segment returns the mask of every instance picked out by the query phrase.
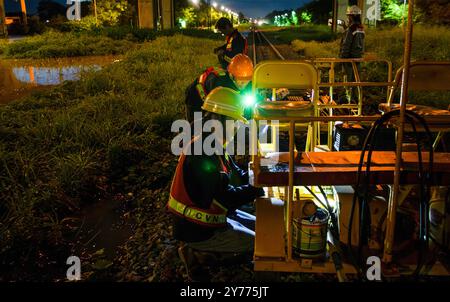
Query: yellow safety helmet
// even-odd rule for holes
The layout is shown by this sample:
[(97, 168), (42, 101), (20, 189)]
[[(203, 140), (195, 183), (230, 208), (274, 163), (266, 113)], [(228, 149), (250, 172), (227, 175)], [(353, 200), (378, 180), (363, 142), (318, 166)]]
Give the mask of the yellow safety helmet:
[(232, 89), (225, 87), (217, 87), (210, 92), (207, 96), (203, 104), (202, 109), (205, 111), (215, 113), (232, 118), (232, 119), (237, 120), (243, 121), (244, 123), (248, 123), (247, 119), (244, 118), (244, 107), (241, 101), (241, 96), (237, 92)]

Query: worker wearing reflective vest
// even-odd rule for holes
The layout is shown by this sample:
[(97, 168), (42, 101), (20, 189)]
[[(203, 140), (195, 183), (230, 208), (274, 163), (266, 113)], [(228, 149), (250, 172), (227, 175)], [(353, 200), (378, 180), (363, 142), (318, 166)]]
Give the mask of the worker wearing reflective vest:
[[(358, 6), (354, 5), (347, 8), (348, 24), (349, 24), (342, 38), (340, 46), (340, 52), (339, 57), (344, 59), (359, 58), (363, 57), (364, 50), (364, 46), (365, 34), (361, 19), (361, 15), (362, 11)], [(355, 79), (353, 67), (351, 63), (343, 63), (343, 69), (346, 76), (348, 82), (352, 82), (356, 80)], [(346, 95), (347, 100), (355, 100), (356, 96), (356, 91), (350, 87), (346, 88), (347, 96)], [(355, 63), (358, 73), (361, 71), (359, 62)]]
[(235, 55), (242, 54), (247, 55), (248, 49), (248, 45), (247, 41), (238, 30), (234, 28), (230, 20), (224, 17), (222, 17), (217, 21), (216, 25), (216, 29), (226, 36), (226, 43), (223, 45), (214, 49), (214, 53), (218, 55), (218, 59), (220, 64), (221, 64), (222, 68), (226, 69)]
[(250, 58), (245, 55), (239, 54), (233, 58), (226, 71), (220, 68), (212, 67), (207, 68), (186, 90), (185, 106), (186, 108), (186, 119), (191, 123), (194, 119), (194, 112), (201, 112), (201, 108), (206, 97), (214, 88), (221, 87), (227, 87), (237, 91), (242, 91), (251, 89), (250, 85), (249, 85), (253, 75), (253, 64)]
[[(193, 139), (189, 145), (185, 147), (177, 166), (170, 190), (170, 197), (167, 207), (170, 212), (174, 214), (174, 237), (183, 242), (190, 248), (198, 251), (220, 253), (251, 253), (253, 249), (254, 233), (251, 227), (255, 222), (255, 217), (237, 209), (243, 205), (254, 202), (255, 198), (264, 195), (264, 190), (251, 186), (248, 182), (248, 173), (240, 169), (226, 153), (223, 146), (226, 146), (227, 140), (217, 136), (220, 143), (212, 153), (205, 152), (195, 155), (193, 146), (194, 142), (218, 133), (209, 132)], [(225, 132), (226, 120), (240, 120), (246, 123), (239, 94), (233, 90), (225, 87), (218, 87), (208, 94), (202, 107), (205, 114), (204, 121), (218, 122), (222, 124)]]

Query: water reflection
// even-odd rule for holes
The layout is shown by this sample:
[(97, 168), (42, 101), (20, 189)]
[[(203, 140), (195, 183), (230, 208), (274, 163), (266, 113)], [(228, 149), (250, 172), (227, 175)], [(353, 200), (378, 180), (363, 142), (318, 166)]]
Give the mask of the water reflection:
[(59, 84), (65, 81), (72, 81), (79, 80), (80, 76), (83, 71), (100, 69), (105, 65), (118, 61), (118, 57), (112, 56), (102, 56), (100, 57), (61, 58), (56, 59), (38, 60), (0, 60), (0, 103), (6, 103), (19, 98), (34, 90), (37, 90)]
[(40, 85), (56, 85), (61, 83), (67, 80), (79, 80), (80, 72), (86, 70), (91, 69), (95, 69), (97, 70), (101, 68), (99, 65), (93, 65), (88, 67), (86, 66), (53, 67), (36, 67), (32, 66), (24, 67), (13, 67), (12, 71), (16, 79), (23, 83), (26, 83)]

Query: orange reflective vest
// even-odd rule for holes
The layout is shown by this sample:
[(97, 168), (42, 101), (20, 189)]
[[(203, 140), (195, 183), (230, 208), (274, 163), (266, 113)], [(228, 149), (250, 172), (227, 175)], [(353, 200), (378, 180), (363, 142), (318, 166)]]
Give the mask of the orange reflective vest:
[[(183, 167), (186, 156), (183, 153), (180, 157), (171, 186), (169, 200), (167, 204), (167, 209), (174, 214), (184, 218), (194, 223), (209, 227), (225, 227), (227, 223), (226, 217), (227, 209), (214, 199), (208, 209), (203, 209), (196, 206), (189, 196), (186, 189), (184, 179)], [(223, 171), (228, 174), (229, 170), (225, 165), (220, 157), (219, 157), (222, 164)]]
[(211, 73), (212, 73), (217, 76), (225, 76), (226, 73), (223, 69), (214, 67), (210, 67), (204, 71), (200, 76), (198, 80), (198, 84), (196, 86), (197, 91), (202, 100), (204, 101), (208, 93), (206, 89), (205, 84), (206, 80)]
[[(226, 52), (230, 52), (231, 52), (233, 48), (232, 45), (233, 39), (236, 38), (236, 35), (241, 34), (236, 31), (235, 31), (226, 37)], [(247, 55), (248, 51), (248, 41), (242, 36), (243, 40), (244, 38), (245, 45), (242, 54)], [(228, 56), (225, 52), (224, 59), (227, 63), (230, 63), (232, 59), (232, 57)]]

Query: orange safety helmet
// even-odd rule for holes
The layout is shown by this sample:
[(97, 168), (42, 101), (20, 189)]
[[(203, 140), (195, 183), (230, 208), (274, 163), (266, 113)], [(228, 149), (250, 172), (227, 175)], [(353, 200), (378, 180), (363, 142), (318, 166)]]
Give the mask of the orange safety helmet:
[(237, 54), (237, 55), (233, 57), (227, 69), (230, 75), (232, 75), (235, 80), (240, 81), (250, 81), (252, 80), (253, 72), (253, 65), (252, 61), (247, 55), (241, 54)]

